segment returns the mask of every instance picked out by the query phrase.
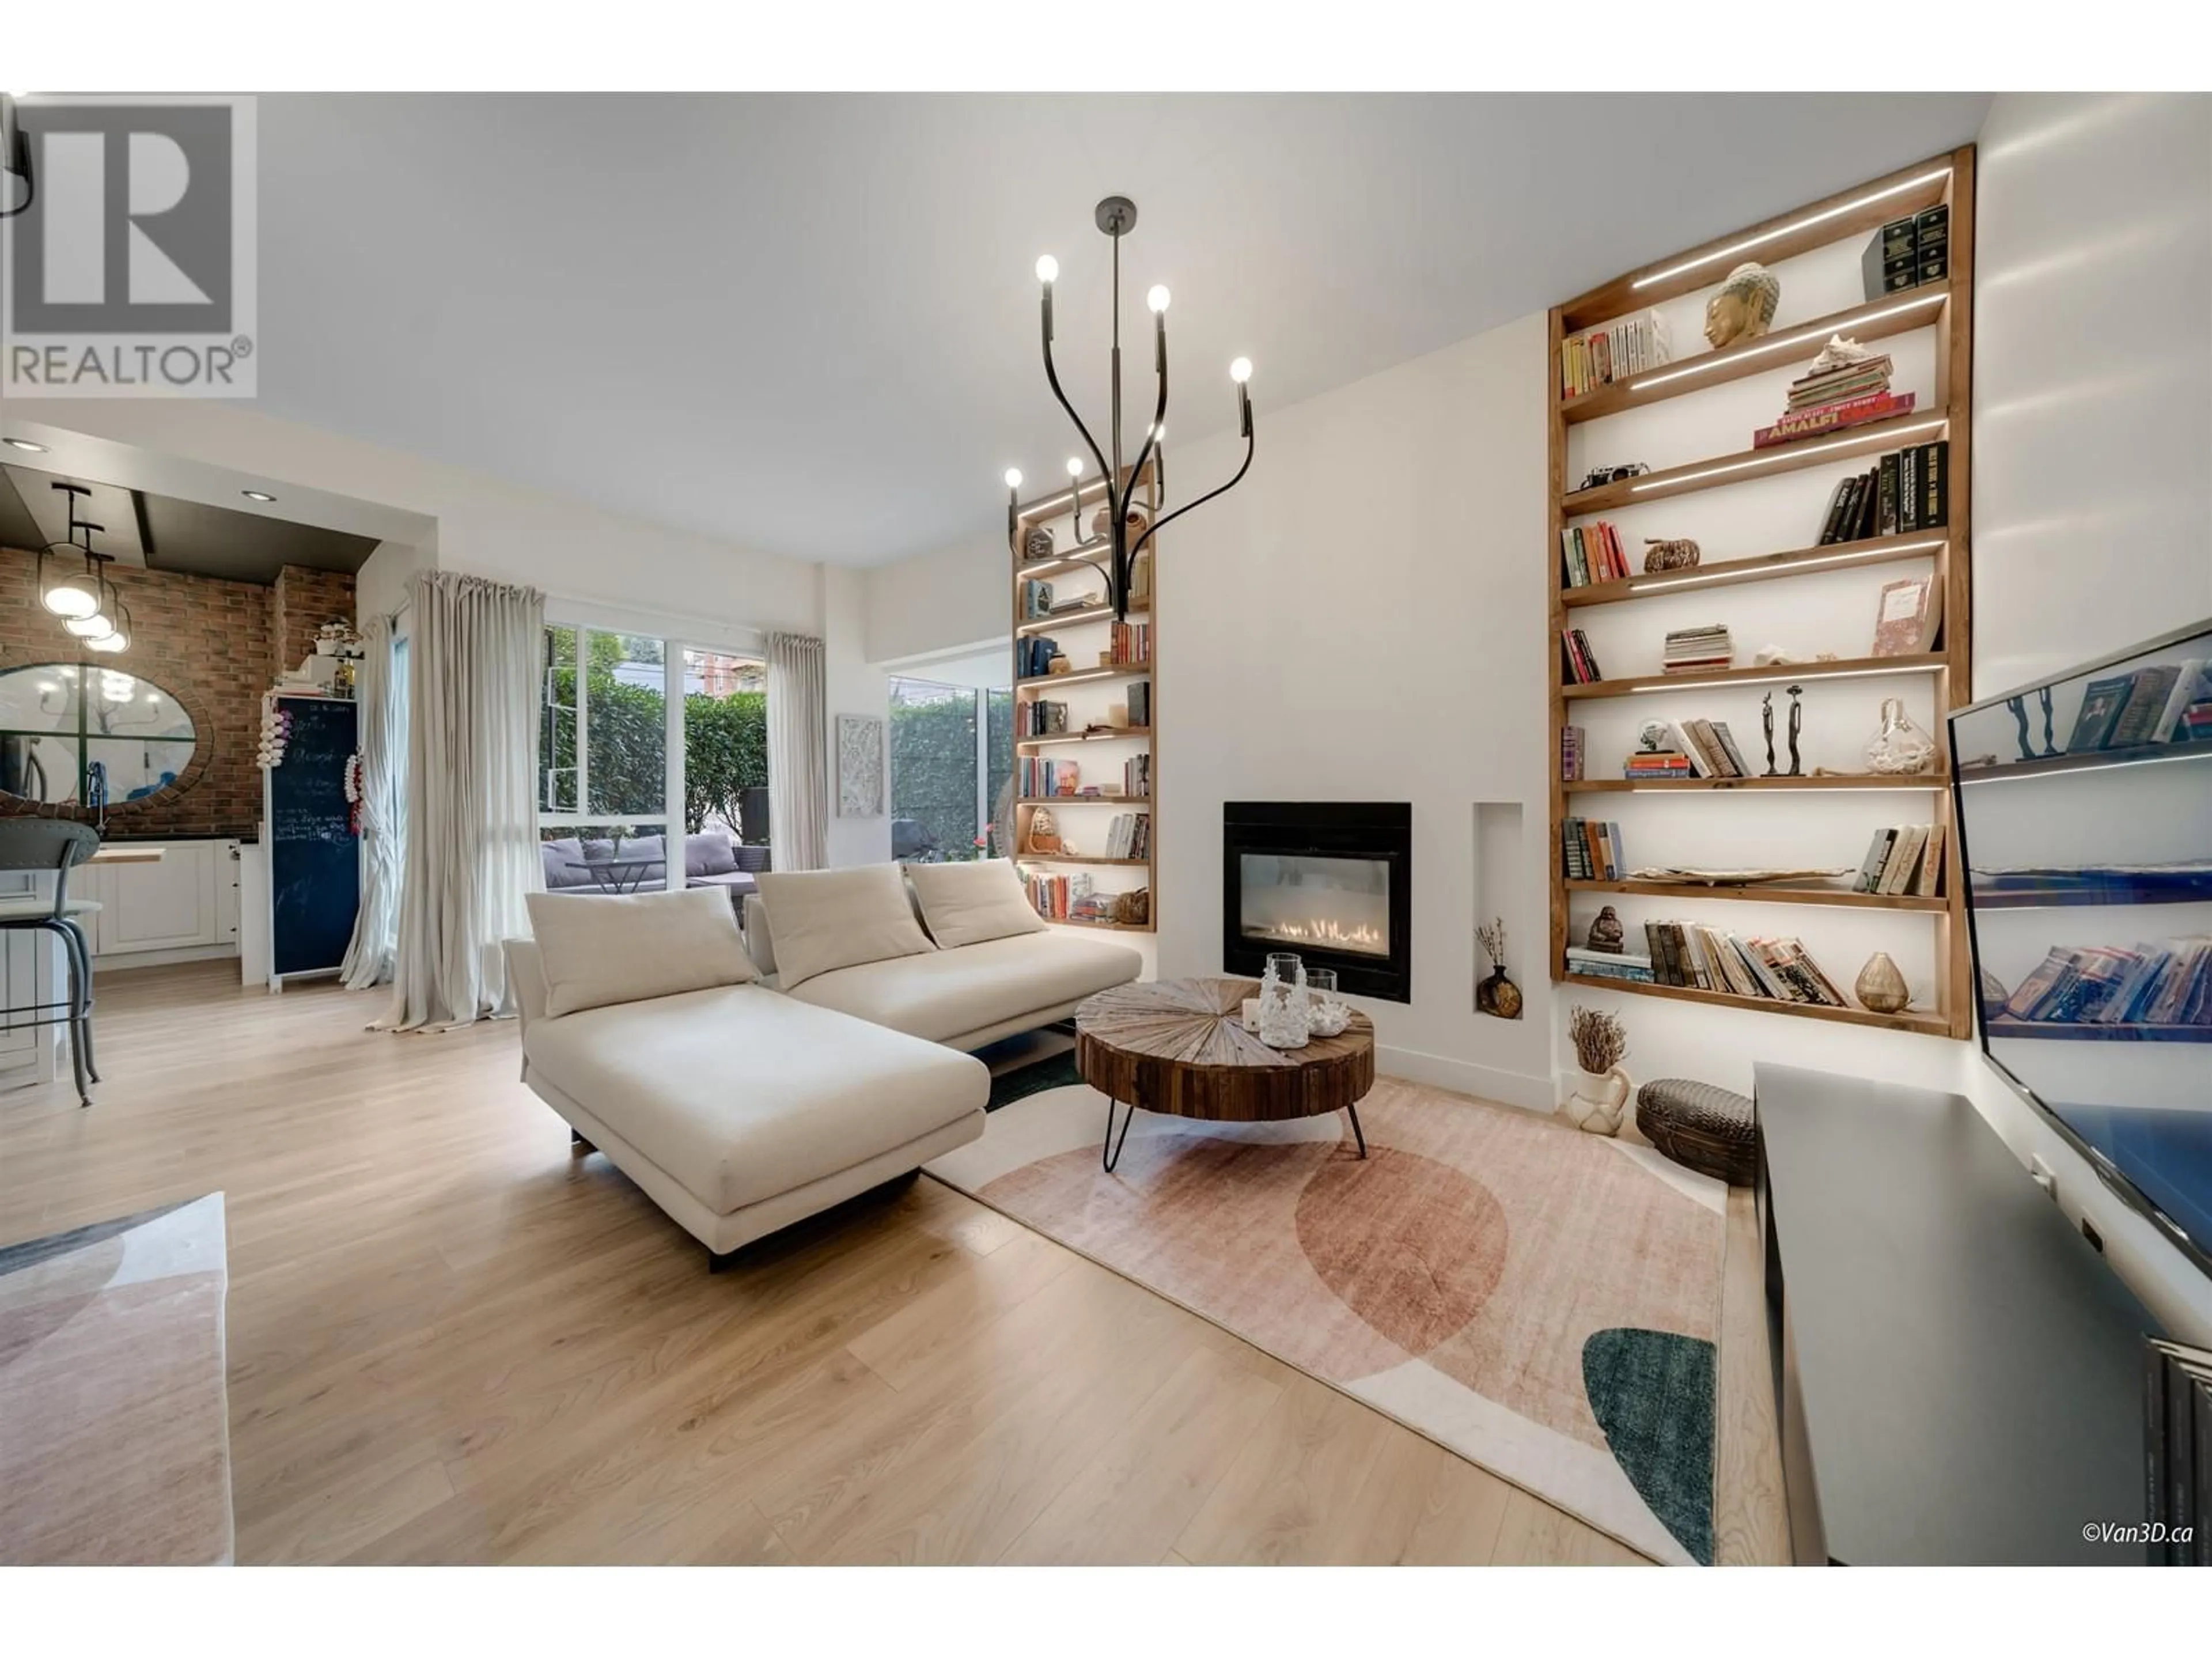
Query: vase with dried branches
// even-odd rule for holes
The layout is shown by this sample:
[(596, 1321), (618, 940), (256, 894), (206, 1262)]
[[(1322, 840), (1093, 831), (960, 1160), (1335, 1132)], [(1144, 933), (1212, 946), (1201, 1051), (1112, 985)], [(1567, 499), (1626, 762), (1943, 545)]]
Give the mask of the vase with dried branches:
[(1567, 1115), (1578, 1127), (1593, 1133), (1613, 1135), (1620, 1131), (1633, 1085), (1620, 1066), (1627, 1048), (1626, 1030), (1617, 1015), (1578, 1005), (1570, 1012), (1570, 1036), (1582, 1074), (1566, 1104)]
[(1507, 939), (1506, 927), (1501, 915), (1486, 924), (1479, 924), (1476, 930), (1479, 943), (1494, 964), (1492, 973), (1477, 985), (1475, 1000), (1477, 1012), (1507, 1019), (1519, 1019), (1524, 1008), (1522, 990), (1509, 977), (1505, 959)]

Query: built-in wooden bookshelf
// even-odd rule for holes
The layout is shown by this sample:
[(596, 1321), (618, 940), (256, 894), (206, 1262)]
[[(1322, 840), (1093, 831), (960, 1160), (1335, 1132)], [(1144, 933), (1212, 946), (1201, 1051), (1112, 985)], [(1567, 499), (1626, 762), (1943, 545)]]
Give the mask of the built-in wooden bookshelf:
[[(1107, 663), (1115, 614), (1103, 568), (1110, 563), (1110, 546), (1092, 524), (1104, 501), (1104, 478), (1092, 475), (1072, 487), (1015, 507), (1011, 541), (1012, 631), (1018, 671), (1024, 641), (1041, 635), (1054, 639), (1070, 665), (1063, 673), (1014, 676), (1017, 705), (1014, 767), (1018, 781), (1021, 762), (1066, 747), (1115, 769), (1137, 755), (1148, 761), (1152, 794), (1017, 798), (1012, 857), (1026, 872), (1099, 870), (1148, 893), (1144, 922), (1071, 918), (1054, 924), (1124, 932), (1154, 933), (1158, 924), (1157, 730), (1156, 616), (1148, 586), (1132, 594), (1127, 617), (1153, 626), (1154, 659), (1139, 663)], [(1070, 582), (1091, 596), (1083, 603), (1045, 617), (1024, 615), (1024, 582), (1039, 580)], [(1109, 858), (1102, 851), (1115, 813), (1143, 812), (1152, 818), (1144, 858)], [(1095, 702), (1097, 714), (1136, 681), (1147, 682), (1153, 710), (1149, 722), (1120, 726), (1087, 724)], [(1060, 701), (1062, 690), (1072, 690), (1070, 720), (1085, 719), (1087, 728), (1037, 736), (1024, 735), (1024, 710), (1037, 700)], [(1134, 495), (1149, 523), (1162, 511), (1162, 469), (1157, 453), (1135, 476)], [(1050, 809), (1062, 840), (1073, 842), (1078, 852), (1028, 852), (1038, 809)], [(1028, 532), (1039, 526), (1053, 531), (1059, 549), (1052, 557), (1025, 563), (1022, 556)], [(1157, 570), (1158, 538), (1146, 544), (1143, 559)]]
[[(1936, 717), (1969, 701), (1974, 154), (1971, 145), (1632, 270), (1553, 308), (1549, 316), (1548, 641), (1550, 672), (1550, 961), (1554, 982), (1661, 999), (1926, 1034), (1969, 1036), (1973, 1030), (1968, 945), (1948, 774), (1896, 777), (1868, 774), (1647, 780), (1618, 777), (1619, 756), (1584, 754), (1583, 779), (1561, 777), (1562, 735), (1588, 701), (1898, 674), (1930, 685)], [(1802, 800), (1797, 811), (1844, 810), (1844, 793), (1897, 793), (1905, 815), (1943, 826), (1946, 862), (1938, 895), (1858, 893), (1838, 888), (1713, 887), (1660, 880), (1571, 880), (1565, 872), (1561, 830), (1578, 796), (1615, 793)], [(1565, 955), (1596, 907), (1580, 896), (1604, 894), (1704, 903), (1717, 901), (1894, 915), (1897, 927), (1931, 929), (1936, 1006), (1893, 1012), (1765, 1000), (1569, 972)], [(1794, 580), (1910, 561), (1928, 561), (1942, 599), (1940, 632), (1932, 652), (1574, 682), (1559, 641), (1585, 608), (1636, 605), (1682, 592)], [(1805, 547), (1711, 563), (1572, 586), (1561, 558), (1561, 532), (1592, 515), (1744, 485), (1938, 440), (1948, 441), (1949, 509), (1941, 527)], [(1932, 334), (1933, 396), (1908, 413), (1766, 448), (1744, 447), (1577, 489), (1570, 471), (1570, 433), (1592, 423), (1668, 404), (1668, 415), (1644, 417), (1640, 433), (1705, 392), (1756, 375), (1803, 367), (1835, 333), (1866, 343), (1928, 331)], [(1784, 314), (1767, 334), (1717, 350), (1681, 350), (1669, 362), (1569, 398), (1561, 391), (1561, 346), (1569, 337), (1714, 288), (1741, 261), (1775, 264), (1848, 243), (1854, 252), (1886, 223), (1940, 205), (1949, 208), (1948, 276), (1808, 319)], [(1734, 808), (1670, 807), (1668, 857), (1693, 862), (1698, 811), (1758, 811), (1741, 799)], [(1824, 961), (1830, 979), (1847, 988), (1858, 963)], [(1799, 849), (1777, 845), (1773, 856), (1786, 863)], [(1811, 484), (1804, 516), (1819, 512)]]

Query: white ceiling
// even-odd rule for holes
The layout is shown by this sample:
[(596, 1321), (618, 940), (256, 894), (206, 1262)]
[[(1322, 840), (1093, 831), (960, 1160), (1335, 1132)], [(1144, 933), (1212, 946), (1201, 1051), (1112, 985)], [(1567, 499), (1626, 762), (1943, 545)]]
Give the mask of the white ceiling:
[(1010, 463), (1042, 484), (1074, 447), (1039, 368), (1035, 258), (1057, 255), (1063, 380), (1103, 436), (1109, 242), (1091, 225), (1093, 202), (1118, 191), (1139, 202), (1122, 289), (1133, 438), (1151, 410), (1146, 286), (1170, 285), (1171, 439), (1208, 436), (1231, 422), (1227, 362), (1249, 354), (1264, 443), (1265, 412), (1533, 311), (1627, 268), (1972, 138), (1988, 101), (1984, 95), (1474, 95), (266, 96), (259, 150), (262, 398), (274, 412), (754, 548), (853, 564), (878, 564), (994, 531)]

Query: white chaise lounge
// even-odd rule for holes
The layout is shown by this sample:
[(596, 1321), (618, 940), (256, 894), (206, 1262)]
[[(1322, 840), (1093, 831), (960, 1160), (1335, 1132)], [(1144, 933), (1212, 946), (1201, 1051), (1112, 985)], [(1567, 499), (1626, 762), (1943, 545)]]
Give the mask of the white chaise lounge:
[(524, 1081), (569, 1124), (577, 1139), (605, 1154), (711, 1253), (718, 1268), (742, 1245), (919, 1168), (924, 1162), (981, 1135), (990, 1083), (987, 1068), (970, 1055), (783, 995), (757, 983), (726, 896), (713, 889), (629, 896), (532, 895), (533, 940), (508, 940), (505, 949), (521, 1016)]

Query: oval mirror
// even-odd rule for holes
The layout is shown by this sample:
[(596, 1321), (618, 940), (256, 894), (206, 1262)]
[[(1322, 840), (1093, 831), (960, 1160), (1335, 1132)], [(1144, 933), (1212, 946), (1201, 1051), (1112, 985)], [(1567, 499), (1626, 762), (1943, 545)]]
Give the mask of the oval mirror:
[(127, 671), (100, 664), (43, 663), (0, 670), (0, 792), (53, 805), (93, 806), (102, 799), (110, 808), (160, 793), (184, 775), (196, 749), (196, 732), (191, 717), (170, 692)]

